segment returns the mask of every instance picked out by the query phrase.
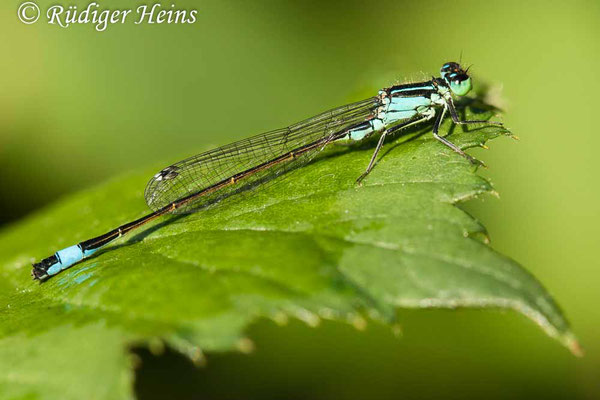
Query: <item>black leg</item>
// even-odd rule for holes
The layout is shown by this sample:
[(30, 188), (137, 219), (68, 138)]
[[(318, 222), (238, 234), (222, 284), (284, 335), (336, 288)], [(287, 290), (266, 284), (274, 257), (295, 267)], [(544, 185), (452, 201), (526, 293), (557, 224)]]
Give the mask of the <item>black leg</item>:
[(378, 153), (382, 146), (389, 131), (385, 130), (380, 137), (377, 145), (376, 148), (364, 173), (360, 175), (358, 179), (356, 181), (357, 184), (360, 184), (363, 179), (369, 174), (372, 169)]
[(446, 100), (447, 107), (450, 113), (452, 119), (455, 124), (480, 124), (478, 123), (503, 126), (503, 123), (494, 121), (480, 120), (460, 120), (458, 116), (457, 112), (452, 100)]
[(482, 162), (474, 158), (465, 152), (457, 146), (443, 137), (438, 134), (439, 128), (443, 120), (447, 108), (443, 108), (441, 112), (438, 114), (433, 127), (433, 135), (435, 139), (436, 139), (448, 147), (465, 158), (470, 162), (475, 165), (484, 165)]
[(407, 127), (413, 125), (423, 122), (431, 118), (431, 116), (425, 116), (425, 117), (413, 121), (409, 121), (402, 123), (384, 131), (381, 136), (379, 140), (376, 148), (372, 156), (365, 172), (359, 176), (359, 177), (356, 181), (357, 184), (361, 184), (361, 182), (371, 171), (375, 163), (377, 155), (384, 143), (386, 136), (393, 134), (399, 130)]

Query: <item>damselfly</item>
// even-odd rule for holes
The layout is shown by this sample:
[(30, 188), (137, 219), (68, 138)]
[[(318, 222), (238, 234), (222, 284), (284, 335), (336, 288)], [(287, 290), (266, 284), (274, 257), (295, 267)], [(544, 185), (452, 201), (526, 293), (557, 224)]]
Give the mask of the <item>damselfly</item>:
[(152, 213), (99, 236), (61, 250), (33, 265), (33, 279), (43, 280), (69, 267), (87, 257), (118, 238), (165, 214), (195, 212), (227, 197), (257, 187), (291, 169), (305, 164), (322, 149), (331, 143), (343, 141), (359, 141), (376, 134), (380, 135), (376, 148), (364, 173), (358, 178), (357, 183), (368, 175), (386, 138), (403, 128), (434, 119), (432, 131), (435, 138), (474, 164), (479, 163), (453, 143), (438, 134), (441, 123), (447, 111), (455, 124), (483, 123), (501, 125), (500, 123), (481, 120), (460, 120), (454, 105), (453, 96), (464, 96), (472, 89), (472, 83), (467, 70), (463, 70), (458, 63), (448, 62), (441, 67), (441, 77), (422, 82), (398, 85), (380, 90), (377, 96), (331, 110), (285, 128), (257, 135), (186, 159), (165, 168), (152, 177), (145, 190), (145, 199)]

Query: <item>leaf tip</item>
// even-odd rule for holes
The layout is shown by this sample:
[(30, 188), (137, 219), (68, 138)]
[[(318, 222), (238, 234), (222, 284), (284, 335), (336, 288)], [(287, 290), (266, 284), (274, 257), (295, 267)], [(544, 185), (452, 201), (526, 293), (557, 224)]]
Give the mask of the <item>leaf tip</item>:
[(165, 345), (163, 341), (159, 338), (153, 338), (149, 341), (148, 346), (148, 348), (151, 353), (156, 356), (162, 355), (165, 351)]
[(357, 315), (352, 318), (351, 321), (352, 324), (356, 330), (363, 331), (367, 328), (367, 323), (366, 319), (361, 316)]
[(272, 320), (279, 326), (284, 326), (288, 324), (289, 320), (288, 316), (285, 313), (281, 312), (276, 312), (276, 313), (272, 315)]
[(198, 367), (205, 367), (207, 363), (206, 357), (203, 352), (199, 347), (194, 347), (190, 354), (190, 358), (194, 365)]
[(577, 339), (574, 335), (569, 333), (565, 336), (563, 340), (565, 345), (574, 356), (579, 357), (583, 357), (584, 355), (584, 351)]
[(250, 339), (246, 337), (239, 339), (237, 343), (236, 344), (237, 349), (241, 352), (245, 354), (248, 354), (254, 351), (255, 347), (255, 346), (254, 342)]
[(309, 326), (313, 328), (318, 327), (321, 321), (320, 317), (313, 313), (305, 309), (300, 309), (296, 314), (296, 318), (297, 318), (305, 323)]
[(129, 353), (128, 358), (130, 368), (135, 369), (139, 369), (142, 365), (142, 361), (141, 357), (134, 353)]

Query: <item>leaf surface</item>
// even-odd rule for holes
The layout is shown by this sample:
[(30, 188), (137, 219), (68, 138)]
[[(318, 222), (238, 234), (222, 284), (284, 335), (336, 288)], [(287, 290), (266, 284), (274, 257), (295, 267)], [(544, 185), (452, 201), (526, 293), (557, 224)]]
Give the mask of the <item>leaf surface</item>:
[[(0, 396), (47, 399), (131, 399), (132, 363), (127, 350), (133, 344), (156, 344), (158, 339), (201, 362), (204, 351), (249, 350), (249, 343), (243, 332), (250, 322), (263, 317), (281, 321), (292, 316), (315, 326), (321, 318), (347, 321), (359, 325), (368, 317), (394, 323), (396, 308), (501, 307), (519, 311), (575, 352), (578, 346), (561, 311), (539, 282), (521, 266), (488, 246), (486, 229), (455, 204), (492, 191), (492, 186), (464, 159), (425, 134), (432, 126), (411, 129), (385, 146), (377, 166), (360, 187), (354, 183), (370, 159), (374, 147), (369, 143), (349, 148), (333, 146), (307, 166), (256, 192), (224, 200), (217, 206), (189, 216), (168, 216), (42, 284), (30, 280), (31, 262), (147, 213), (143, 200), (143, 185), (154, 169), (124, 176), (95, 188), (71, 196), (9, 228), (0, 235)], [(476, 147), (505, 132), (496, 127), (451, 128), (448, 121), (442, 129), (462, 148)], [(489, 118), (491, 113), (472, 106), (466, 110), (466, 117)]]

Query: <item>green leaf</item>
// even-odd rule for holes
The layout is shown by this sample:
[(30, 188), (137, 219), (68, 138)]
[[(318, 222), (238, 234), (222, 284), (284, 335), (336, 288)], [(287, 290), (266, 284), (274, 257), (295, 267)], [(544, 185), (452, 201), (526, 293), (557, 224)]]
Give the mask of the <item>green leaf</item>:
[[(205, 351), (248, 350), (251, 343), (243, 334), (249, 323), (264, 316), (280, 322), (292, 316), (315, 326), (321, 318), (344, 320), (361, 327), (367, 317), (394, 323), (396, 308), (498, 307), (514, 309), (528, 317), (574, 352), (579, 348), (559, 308), (537, 280), (516, 263), (488, 247), (486, 230), (479, 222), (456, 207), (457, 203), (494, 190), (467, 161), (430, 137), (428, 125), (410, 131), (385, 146), (378, 164), (360, 188), (354, 183), (372, 156), (372, 143), (353, 148), (333, 147), (309, 165), (274, 184), (248, 195), (230, 198), (211, 209), (189, 216), (169, 216), (42, 284), (30, 280), (31, 263), (57, 250), (104, 232), (146, 213), (142, 188), (155, 169), (129, 175), (68, 198), (5, 230), (0, 237), (0, 394), (10, 398), (111, 399), (132, 398), (132, 362), (126, 349), (135, 344), (159, 345), (163, 341), (201, 363)], [(452, 141), (464, 148), (477, 146), (506, 132), (494, 127), (451, 128), (448, 121), (444, 126)], [(491, 113), (471, 105), (465, 117), (489, 118)]]

